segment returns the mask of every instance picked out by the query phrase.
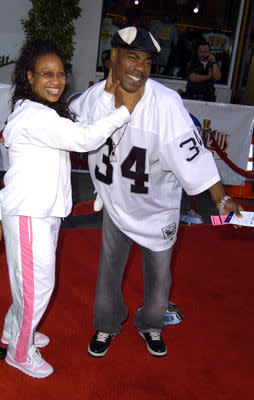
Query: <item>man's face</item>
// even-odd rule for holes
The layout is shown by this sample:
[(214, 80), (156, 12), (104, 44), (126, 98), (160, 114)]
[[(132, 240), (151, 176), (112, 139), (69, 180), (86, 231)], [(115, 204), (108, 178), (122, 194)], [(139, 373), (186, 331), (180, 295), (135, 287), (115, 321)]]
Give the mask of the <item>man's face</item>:
[(200, 45), (198, 48), (197, 52), (198, 60), (201, 61), (207, 61), (210, 54), (210, 50), (208, 45)]
[(111, 48), (111, 58), (113, 78), (119, 80), (121, 86), (125, 91), (130, 92), (135, 92), (145, 85), (145, 83), (149, 76), (151, 71), (152, 58), (151, 54), (146, 52), (126, 49), (120, 48)]

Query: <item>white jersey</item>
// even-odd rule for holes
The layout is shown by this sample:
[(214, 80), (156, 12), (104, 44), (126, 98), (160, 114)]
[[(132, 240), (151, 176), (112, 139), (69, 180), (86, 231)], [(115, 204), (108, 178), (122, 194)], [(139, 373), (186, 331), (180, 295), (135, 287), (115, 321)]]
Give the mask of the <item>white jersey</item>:
[[(179, 95), (174, 91), (169, 89), (155, 81), (149, 79), (146, 83), (144, 95), (131, 114), (131, 119), (127, 126), (117, 130), (101, 149), (89, 153), (89, 166), (92, 179), (97, 191), (102, 198), (105, 206), (115, 225), (130, 238), (139, 244), (154, 251), (162, 251), (172, 246), (175, 241), (179, 221), (182, 186), (190, 196), (202, 192), (220, 180), (219, 174), (211, 153), (205, 148), (199, 135)], [(111, 110), (98, 104), (97, 99), (105, 85), (105, 81), (99, 83), (92, 87), (72, 103), (71, 108), (80, 116), (90, 118), (90, 122), (102, 115), (106, 115)], [(109, 157), (115, 143), (115, 151), (116, 161), (110, 162)]]
[[(59, 116), (56, 111), (42, 104), (28, 100), (22, 101), (18, 100), (14, 110), (9, 117), (4, 133), (5, 146), (9, 148), (9, 158), (10, 166), (4, 178), (5, 187), (0, 192), (0, 207), (3, 215), (20, 215), (40, 218), (45, 217), (65, 217), (70, 213), (72, 206), (72, 200), (70, 176), (70, 162), (69, 151), (83, 152), (95, 149), (102, 145), (115, 129), (129, 121), (130, 115), (126, 107), (121, 107), (106, 118), (95, 122), (92, 126), (87, 126), (86, 122), (75, 123), (68, 119)], [(107, 93), (103, 92), (99, 100), (104, 104), (104, 95), (107, 100)]]

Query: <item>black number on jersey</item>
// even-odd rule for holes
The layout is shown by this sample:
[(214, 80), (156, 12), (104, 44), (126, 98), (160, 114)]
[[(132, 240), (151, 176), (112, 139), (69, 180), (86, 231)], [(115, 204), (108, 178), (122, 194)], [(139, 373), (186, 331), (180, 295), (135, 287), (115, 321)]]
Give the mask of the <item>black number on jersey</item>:
[(198, 146), (197, 148), (197, 143), (194, 138), (191, 138), (185, 141), (180, 144), (180, 147), (183, 147), (187, 145), (193, 144), (191, 147), (190, 145), (188, 149), (190, 152), (194, 152), (194, 154), (190, 157), (186, 158), (187, 161), (191, 161), (196, 157), (198, 156), (199, 152), (200, 152)]
[[(148, 189), (144, 183), (148, 181), (148, 174), (144, 174), (145, 168), (145, 164), (146, 150), (142, 148), (136, 147), (134, 146), (127, 157), (123, 162), (121, 166), (122, 175), (127, 178), (134, 180), (136, 183), (131, 185), (131, 192), (138, 193), (148, 193)], [(136, 163), (136, 167), (135, 171), (132, 171), (131, 168)]]
[(112, 139), (110, 138), (108, 138), (106, 142), (106, 145), (108, 145), (108, 154), (107, 156), (103, 154), (102, 161), (106, 166), (106, 173), (105, 175), (103, 174), (99, 171), (99, 168), (96, 164), (95, 171), (95, 175), (97, 179), (109, 185), (113, 182), (113, 167), (109, 160), (109, 156), (111, 152), (113, 149)]
[[(131, 192), (138, 193), (148, 193), (148, 187), (145, 186), (145, 182), (147, 182), (149, 177), (145, 172), (146, 150), (142, 148), (137, 147), (133, 147), (128, 155), (121, 165), (122, 176), (129, 179), (134, 180), (134, 184), (131, 184)], [(107, 156), (103, 154), (102, 162), (106, 165), (106, 173), (102, 174), (99, 170), (99, 168), (96, 164), (95, 173), (96, 179), (108, 185), (112, 184), (113, 180), (113, 166), (109, 160), (109, 156), (113, 148), (112, 142), (112, 138), (108, 138), (106, 143), (108, 146), (108, 154)], [(130, 169), (136, 164), (135, 170)]]

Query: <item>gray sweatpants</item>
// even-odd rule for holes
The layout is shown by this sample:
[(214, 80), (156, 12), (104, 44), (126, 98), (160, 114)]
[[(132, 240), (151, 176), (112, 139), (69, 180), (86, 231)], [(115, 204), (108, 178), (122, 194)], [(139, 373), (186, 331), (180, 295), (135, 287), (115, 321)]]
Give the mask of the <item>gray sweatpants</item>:
[[(117, 228), (112, 221), (104, 206), (103, 219), (102, 246), (100, 257), (99, 271), (97, 279), (94, 310), (95, 317), (94, 322), (96, 330), (109, 333), (119, 333), (121, 330), (121, 323), (128, 317), (128, 311), (122, 293), (122, 279), (125, 267), (127, 262), (129, 251), (132, 245), (132, 240)], [(137, 329), (142, 331), (155, 330), (161, 330), (164, 326), (163, 321), (163, 317), (168, 305), (169, 292), (172, 281), (170, 267), (170, 263), (172, 248), (163, 251), (157, 252), (152, 251), (144, 247), (140, 246), (142, 252), (143, 262), (144, 294), (143, 309), (136, 312), (134, 324)]]

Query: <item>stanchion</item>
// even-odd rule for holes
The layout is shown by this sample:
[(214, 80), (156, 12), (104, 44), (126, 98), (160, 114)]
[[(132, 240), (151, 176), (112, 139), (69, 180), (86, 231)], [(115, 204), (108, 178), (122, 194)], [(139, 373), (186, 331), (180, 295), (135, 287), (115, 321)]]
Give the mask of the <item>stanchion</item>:
[[(232, 185), (228, 187), (225, 188), (225, 191), (229, 196), (237, 198), (252, 199), (254, 199), (254, 182), (252, 181), (248, 181), (248, 177), (244, 185), (245, 186)], [(252, 141), (251, 143), (249, 156), (247, 170), (253, 172), (254, 168), (253, 169), (254, 157), (254, 152), (253, 154), (254, 146), (254, 137), (252, 137)]]

